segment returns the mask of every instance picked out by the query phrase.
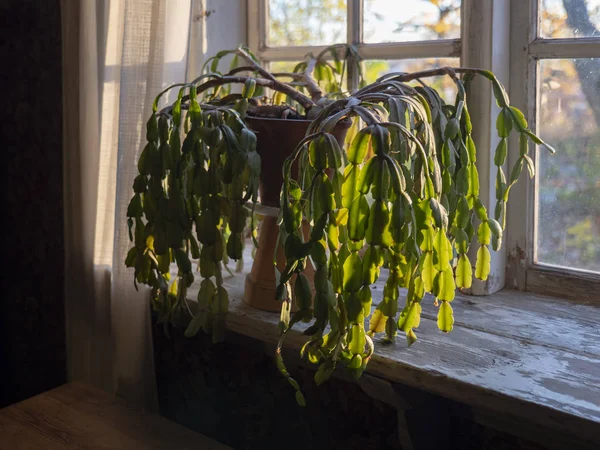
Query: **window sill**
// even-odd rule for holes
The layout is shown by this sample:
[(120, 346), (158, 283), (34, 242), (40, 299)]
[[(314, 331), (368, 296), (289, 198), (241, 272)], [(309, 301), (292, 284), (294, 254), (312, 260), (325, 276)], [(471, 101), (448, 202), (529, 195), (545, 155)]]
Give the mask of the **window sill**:
[[(598, 331), (600, 320), (600, 308), (512, 290), (504, 290), (486, 297), (476, 297), (458, 294), (453, 303), (456, 322), (450, 335), (437, 330), (435, 307), (431, 298), (424, 299), (417, 343), (409, 348), (400, 334), (395, 344), (376, 343), (376, 350), (365, 374), (387, 381), (421, 389), (470, 406), (495, 423), (509, 416), (513, 424), (525, 421), (540, 430), (550, 430), (564, 438), (570, 435), (585, 444), (600, 444), (600, 338)], [(247, 305), (242, 301), (245, 277), (251, 261), (246, 261), (246, 270), (223, 280), (230, 296), (230, 308), (227, 320), (228, 330), (274, 347), (279, 337), (278, 324), (279, 314), (261, 311)], [(308, 325), (300, 323), (287, 336), (284, 348), (299, 350), (307, 338), (301, 333)], [(373, 287), (374, 303), (380, 301), (383, 284), (381, 280)], [(195, 284), (189, 291), (190, 298), (194, 300), (198, 292)], [(386, 278), (383, 272), (380, 280)]]

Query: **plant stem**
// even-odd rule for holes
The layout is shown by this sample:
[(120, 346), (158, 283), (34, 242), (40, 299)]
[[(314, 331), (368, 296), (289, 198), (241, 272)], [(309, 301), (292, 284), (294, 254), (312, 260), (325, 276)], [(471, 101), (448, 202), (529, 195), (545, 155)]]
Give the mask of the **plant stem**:
[[(257, 85), (273, 89), (287, 95), (299, 103), (307, 110), (315, 106), (315, 103), (308, 97), (291, 87), (276, 80), (269, 80), (262, 78), (257, 78), (242, 76), (225, 76), (218, 78), (214, 78), (196, 87), (197, 95), (209, 89), (226, 84), (244, 84), (247, 80), (254, 79)], [(190, 100), (189, 94), (182, 97), (182, 102), (186, 102)], [(161, 113), (165, 112), (168, 113), (172, 106), (170, 106), (161, 110)]]
[(307, 63), (307, 67), (303, 74), (302, 79), (311, 95), (311, 99), (316, 103), (322, 98), (322, 92), (317, 83), (312, 76), (312, 72), (313, 72), (317, 62), (317, 60), (313, 58)]
[(456, 81), (456, 73), (467, 74), (469, 73), (482, 75), (488, 78), (486, 71), (479, 69), (458, 67), (460, 68), (444, 67), (440, 68), (432, 69), (411, 73), (398, 73), (397, 75), (389, 74), (384, 76), (367, 86), (354, 93), (354, 96), (360, 95), (368, 92), (372, 92), (374, 86), (384, 81), (391, 81), (406, 82), (422, 78), (447, 75)]

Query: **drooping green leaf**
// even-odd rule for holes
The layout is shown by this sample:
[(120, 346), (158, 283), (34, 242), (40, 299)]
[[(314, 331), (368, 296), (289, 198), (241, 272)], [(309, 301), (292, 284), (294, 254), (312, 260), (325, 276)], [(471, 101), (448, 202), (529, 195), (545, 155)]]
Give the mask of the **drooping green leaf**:
[(392, 237), (389, 230), (390, 214), (386, 201), (380, 200), (376, 200), (371, 206), (366, 233), (366, 242), (371, 245), (381, 245), (385, 247), (391, 246), (392, 242)]
[(526, 131), (528, 129), (528, 125), (526, 120), (522, 112), (516, 108), (510, 105), (509, 110), (509, 111), (511, 115), (516, 129), (520, 132)]
[(434, 260), (434, 267), (439, 271), (443, 271), (450, 267), (450, 262), (449, 262), (452, 257), (452, 251), (450, 242), (447, 237), (445, 229), (439, 229), (436, 233), (433, 240)]
[(439, 329), (444, 332), (448, 332), (452, 331), (454, 322), (453, 313), (452, 308), (449, 302), (443, 301), (440, 306), (438, 313), (437, 324)]
[(527, 165), (528, 170), (530, 178), (531, 179), (533, 179), (535, 175), (535, 168), (534, 163), (531, 157), (527, 155), (523, 155), (523, 157)]
[(351, 327), (349, 336), (349, 340), (348, 349), (353, 354), (358, 355), (363, 354), (366, 343), (366, 337), (364, 328), (362, 324), (356, 324)]
[(374, 312), (370, 320), (370, 325), (369, 327), (370, 333), (380, 333), (385, 331), (385, 327), (386, 321), (388, 317), (384, 315), (382, 311), (378, 307)]
[(360, 195), (350, 206), (348, 220), (348, 235), (351, 240), (362, 241), (365, 237), (369, 220), (369, 216), (370, 212), (368, 203), (364, 195)]
[(507, 142), (506, 138), (502, 138), (498, 144), (495, 151), (494, 160), (494, 164), (497, 166), (502, 166), (505, 162), (507, 154)]
[(346, 208), (350, 208), (360, 194), (358, 191), (358, 179), (360, 174), (360, 170), (359, 166), (352, 165), (348, 165), (345, 169), (344, 174), (344, 179), (342, 187), (342, 205)]
[(343, 279), (343, 289), (347, 292), (355, 292), (359, 290), (362, 284), (362, 260), (358, 252), (352, 252), (343, 264), (343, 270), (344, 274)]
[(502, 108), (499, 113), (496, 122), (496, 128), (498, 132), (498, 137), (505, 138), (509, 136), (512, 129), (512, 117), (510, 111), (506, 108)]
[(438, 271), (435, 269), (433, 256), (433, 252), (428, 251), (423, 253), (423, 262), (421, 270), (421, 276), (423, 283), (425, 291), (430, 292), (432, 291), (433, 281)]
[(464, 253), (459, 257), (456, 269), (456, 284), (458, 288), (470, 288), (472, 284), (472, 269), (471, 264), (468, 258)]
[(476, 278), (486, 281), (490, 272), (491, 262), (491, 256), (489, 250), (486, 245), (481, 245), (477, 253), (477, 258), (476, 263), (475, 274)]
[(482, 245), (488, 245), (490, 244), (491, 236), (491, 230), (489, 225), (487, 221), (483, 222), (481, 222), (478, 228), (478, 242)]
[(449, 265), (446, 269), (437, 273), (434, 279), (432, 292), (439, 300), (450, 301), (454, 300), (456, 285), (455, 286), (454, 274), (452, 269)]
[(523, 168), (524, 158), (522, 157), (518, 159), (518, 160), (513, 167), (512, 172), (511, 170), (510, 183), (511, 185), (517, 182), (521, 172)]
[(364, 128), (358, 132), (348, 149), (348, 153), (347, 154), (349, 162), (355, 165), (362, 163), (364, 158), (366, 155), (371, 137), (369, 128)]

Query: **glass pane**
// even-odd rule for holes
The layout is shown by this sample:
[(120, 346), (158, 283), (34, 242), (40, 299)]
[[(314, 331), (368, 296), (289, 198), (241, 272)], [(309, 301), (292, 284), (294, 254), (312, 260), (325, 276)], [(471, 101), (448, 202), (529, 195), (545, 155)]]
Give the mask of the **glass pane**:
[[(372, 83), (379, 77), (387, 73), (394, 72), (414, 72), (448, 66), (457, 68), (460, 64), (460, 58), (423, 58), (421, 59), (387, 60), (368, 60), (364, 61), (363, 74), (367, 83)], [(440, 77), (438, 76), (421, 80), (431, 87), (436, 88), (446, 103), (453, 103), (456, 95), (456, 89), (455, 85), (450, 78), (446, 76)], [(417, 85), (416, 81), (408, 84)]]
[(541, 0), (539, 10), (539, 35), (544, 38), (567, 38), (590, 37), (595, 36), (600, 37), (600, 0), (582, 0), (578, 1), (566, 0)]
[(346, 41), (346, 33), (347, 13), (346, 0), (269, 0), (269, 22), (268, 45), (272, 47), (289, 46), (328, 45)]
[(415, 41), (460, 38), (460, 14), (461, 0), (401, 0), (364, 0), (364, 42), (371, 43)]
[[(292, 72), (296, 66), (301, 61), (273, 61), (269, 63), (269, 70), (274, 73)], [(284, 81), (289, 81), (289, 79), (285, 79)]]
[(538, 94), (539, 115), (540, 119), (538, 129), (540, 136), (556, 148), (557, 152), (553, 157), (540, 148), (539, 154), (537, 256), (538, 262), (600, 272), (600, 88), (600, 59), (557, 59), (540, 61), (540, 84)]

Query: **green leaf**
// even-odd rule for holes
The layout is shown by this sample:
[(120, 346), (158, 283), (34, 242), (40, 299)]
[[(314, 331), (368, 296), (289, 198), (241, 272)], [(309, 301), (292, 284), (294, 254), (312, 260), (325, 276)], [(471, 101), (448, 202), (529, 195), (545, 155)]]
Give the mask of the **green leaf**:
[(507, 188), (505, 175), (503, 170), (502, 167), (498, 167), (497, 171), (496, 182), (496, 199), (501, 201), (504, 197)]
[(527, 155), (528, 151), (528, 135), (523, 132), (519, 134), (519, 148), (520, 156), (524, 156)]
[(498, 221), (491, 218), (487, 220), (488, 224), (493, 235), (499, 238), (502, 238), (503, 232), (502, 228)]
[(526, 120), (522, 112), (518, 109), (510, 105), (509, 110), (511, 115), (516, 129), (520, 132), (526, 131), (528, 129), (528, 125)]
[(380, 200), (376, 200), (371, 206), (366, 233), (366, 242), (371, 245), (381, 245), (385, 247), (391, 246), (392, 242), (392, 237), (389, 230), (390, 214), (386, 201)]
[(477, 253), (477, 258), (476, 263), (475, 274), (476, 278), (486, 281), (490, 272), (491, 256), (489, 250), (486, 245), (481, 245)]
[(195, 316), (191, 320), (184, 332), (184, 337), (191, 338), (195, 336), (203, 326), (205, 319), (205, 313), (200, 312)]
[(472, 269), (471, 264), (468, 258), (465, 254), (461, 254), (458, 260), (456, 271), (456, 284), (458, 288), (470, 288), (472, 284)]
[(466, 232), (460, 228), (454, 228), (452, 231), (454, 235), (457, 252), (463, 254), (467, 252), (469, 245), (468, 237)]
[(406, 332), (407, 343), (409, 347), (414, 344), (417, 340), (417, 336), (416, 335), (412, 329), (411, 329)]
[(451, 305), (447, 301), (443, 301), (440, 306), (438, 313), (437, 324), (439, 329), (444, 332), (448, 332), (452, 331), (454, 322), (453, 313)]
[(197, 298), (200, 309), (207, 309), (212, 304), (212, 300), (214, 295), (216, 291), (216, 288), (213, 282), (209, 278), (205, 278), (201, 283)]
[(466, 145), (469, 156), (470, 162), (473, 163), (476, 161), (476, 147), (471, 135), (467, 135), (466, 141)]
[(295, 396), (296, 401), (299, 406), (304, 407), (306, 406), (306, 401), (301, 391), (297, 390)]
[(350, 205), (348, 221), (348, 235), (351, 240), (362, 241), (365, 237), (369, 216), (369, 205), (364, 195), (361, 195)]
[(369, 286), (365, 285), (361, 289), (358, 294), (358, 298), (360, 302), (362, 308), (362, 312), (364, 317), (368, 317), (371, 311), (372, 299), (372, 295), (371, 290)]
[(460, 228), (465, 229), (470, 219), (470, 210), (468, 202), (465, 196), (459, 196), (457, 205), (456, 216), (456, 225)]
[[(511, 172), (510, 181), (511, 185), (517, 182), (523, 168), (524, 158), (522, 157), (518, 159), (518, 160), (515, 164)], [(506, 198), (506, 193), (505, 196)]]
[(350, 165), (345, 168), (344, 175), (344, 179), (342, 187), (342, 205), (346, 208), (350, 208), (355, 201), (359, 194), (357, 187), (358, 185), (358, 180), (360, 173), (360, 166)]
[(460, 169), (457, 175), (456, 184), (458, 194), (466, 194), (469, 192), (470, 188), (468, 166), (464, 166), (460, 168)]
[(387, 155), (389, 152), (389, 131), (384, 127), (380, 125), (375, 125), (372, 130), (372, 143), (373, 151), (375, 155)]
[(330, 359), (320, 365), (314, 377), (315, 382), (318, 386), (322, 384), (330, 378), (333, 373), (335, 369), (335, 365)]
[(372, 187), (371, 192), (373, 198), (378, 199), (387, 200), (390, 188), (390, 172), (388, 168), (388, 164), (386, 163), (385, 159), (377, 157), (374, 166), (374, 174)]
[(524, 158), (527, 165), (528, 170), (530, 178), (533, 179), (535, 175), (535, 167), (532, 158), (527, 155), (523, 155), (523, 159)]
[(421, 231), (422, 238), (420, 242), (419, 246), (422, 251), (433, 251), (434, 239), (435, 234), (433, 228), (430, 226), (428, 226)]
[(294, 296), (296, 304), (299, 309), (305, 309), (311, 307), (312, 299), (310, 284), (307, 278), (303, 273), (299, 273), (295, 281), (294, 286)]
[(496, 126), (498, 133), (498, 137), (505, 138), (509, 136), (512, 129), (512, 118), (510, 112), (507, 108), (502, 108), (498, 115), (496, 122)]
[(480, 199), (477, 199), (474, 204), (474, 209), (476, 213), (476, 214), (480, 221), (486, 221), (487, 219), (487, 211)]
[(353, 140), (350, 146), (349, 146), (347, 154), (349, 162), (355, 165), (361, 164), (366, 154), (368, 149), (368, 145), (371, 138), (370, 133), (370, 128), (368, 127), (359, 131)]
[(392, 205), (392, 209), (391, 224), (393, 228), (399, 229), (403, 227), (406, 217), (406, 210), (403, 197), (397, 196)]
[(479, 180), (477, 168), (474, 163), (470, 163), (467, 167), (468, 171), (469, 181), (468, 196), (477, 197), (479, 194)]
[(134, 267), (137, 259), (138, 252), (137, 247), (132, 247), (128, 252), (127, 257), (126, 255), (125, 263), (126, 267)]
[(491, 78), (494, 95), (499, 106), (505, 109), (509, 105), (509, 101), (508, 96), (504, 87), (492, 74), (492, 80)]
[(434, 221), (435, 226), (439, 228), (447, 228), (448, 224), (448, 213), (444, 206), (439, 203), (436, 198), (430, 198), (430, 204), (432, 212), (432, 217)]
[(324, 213), (332, 211), (336, 208), (335, 199), (335, 193), (331, 181), (327, 175), (323, 174), (321, 176), (321, 181), (318, 185), (318, 192), (320, 205)]
[(370, 320), (369, 329), (370, 333), (380, 333), (385, 331), (385, 327), (387, 318), (383, 313), (378, 307), (374, 312)]
[(498, 144), (495, 151), (494, 160), (494, 164), (497, 166), (502, 166), (505, 162), (507, 154), (507, 142), (505, 138), (502, 138)]
[(449, 262), (452, 257), (452, 252), (451, 245), (446, 235), (446, 230), (442, 229), (438, 229), (434, 237), (434, 243), (433, 247), (434, 251), (434, 265), (437, 270), (443, 271), (450, 267), (450, 262)]
[(455, 284), (454, 275), (452, 268), (449, 265), (445, 270), (438, 273), (434, 279), (432, 293), (440, 300), (447, 301), (451, 301), (454, 299), (456, 286)]
[(447, 123), (444, 131), (444, 135), (445, 139), (454, 139), (458, 134), (460, 130), (460, 125), (458, 120), (456, 117), (452, 117)]
[(379, 269), (383, 263), (383, 256), (381, 251), (376, 247), (371, 245), (367, 247), (367, 248), (363, 256), (363, 264), (362, 268), (363, 272), (362, 280), (365, 285), (369, 285), (374, 283), (377, 279), (379, 275)]
[(324, 146), (327, 151), (327, 156), (328, 162), (330, 167), (337, 169), (343, 167), (343, 160), (342, 151), (337, 141), (333, 135), (328, 133), (323, 136), (324, 142)]
[(362, 260), (358, 252), (352, 252), (343, 264), (343, 270), (344, 274), (343, 279), (343, 289), (347, 292), (355, 292), (359, 290), (362, 284)]
[(375, 161), (379, 158), (371, 158), (363, 167), (360, 172), (357, 184), (358, 191), (363, 194), (367, 194), (371, 187), (375, 174), (376, 166)]
[(362, 324), (352, 325), (350, 331), (348, 349), (352, 354), (358, 355), (363, 354), (366, 342), (366, 337), (364, 328)]
[(423, 283), (425, 291), (431, 292), (433, 287), (433, 281), (438, 271), (434, 268), (433, 252), (424, 252), (422, 257), (423, 262), (421, 270), (421, 276)]
[(422, 305), (418, 302), (413, 302), (404, 309), (407, 311), (403, 311), (397, 323), (397, 328), (405, 332), (413, 328), (418, 328), (420, 324), (420, 318), (422, 310)]
[(481, 222), (478, 228), (478, 242), (482, 245), (488, 245), (490, 244), (491, 236), (491, 231), (487, 221), (485, 222)]
[(327, 150), (322, 143), (322, 136), (317, 139), (312, 141), (309, 145), (309, 162), (312, 167), (317, 171), (322, 171), (328, 167), (327, 156)]

